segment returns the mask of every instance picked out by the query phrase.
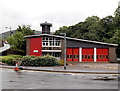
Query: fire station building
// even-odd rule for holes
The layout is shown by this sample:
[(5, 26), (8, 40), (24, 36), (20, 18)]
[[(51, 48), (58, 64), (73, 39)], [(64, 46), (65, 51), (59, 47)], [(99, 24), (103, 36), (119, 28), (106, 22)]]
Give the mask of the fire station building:
[[(67, 61), (90, 62), (116, 62), (117, 60), (115, 49), (116, 49), (117, 44), (113, 44), (101, 42), (95, 41), (86, 40), (74, 38), (66, 37), (66, 59)], [(25, 36), (27, 39), (26, 52), (27, 50), (26, 55), (42, 56), (48, 54), (53, 56), (57, 58), (58, 59), (64, 59), (64, 37), (62, 36), (54, 35), (50, 34), (50, 27), (53, 25), (50, 23), (45, 22), (40, 24), (42, 28), (42, 34), (37, 35), (33, 35)]]

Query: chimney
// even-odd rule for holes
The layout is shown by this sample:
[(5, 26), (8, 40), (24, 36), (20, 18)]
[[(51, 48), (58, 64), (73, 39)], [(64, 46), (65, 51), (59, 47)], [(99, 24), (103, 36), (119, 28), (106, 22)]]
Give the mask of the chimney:
[(50, 34), (50, 27), (52, 27), (52, 24), (51, 23), (47, 23), (47, 20), (45, 23), (41, 23), (40, 25), (42, 28), (42, 34)]

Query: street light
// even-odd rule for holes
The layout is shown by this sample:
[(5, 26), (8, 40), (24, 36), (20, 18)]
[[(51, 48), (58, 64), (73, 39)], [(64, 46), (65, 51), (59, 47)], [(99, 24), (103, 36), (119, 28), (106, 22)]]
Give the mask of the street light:
[(12, 27), (5, 27), (6, 29), (10, 29), (10, 37), (12, 33), (11, 28)]
[(64, 69), (66, 69), (66, 33), (60, 33), (60, 35), (64, 35)]

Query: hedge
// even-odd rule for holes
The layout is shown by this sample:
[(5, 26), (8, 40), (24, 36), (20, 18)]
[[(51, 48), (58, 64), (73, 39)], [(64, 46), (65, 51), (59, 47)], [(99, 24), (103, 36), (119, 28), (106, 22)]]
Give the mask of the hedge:
[(20, 55), (9, 55), (7, 56), (0, 56), (0, 62), (7, 63), (5, 64), (11, 65), (15, 65), (16, 59), (22, 58), (22, 56)]
[(17, 60), (22, 63), (20, 64), (23, 66), (56, 66), (61, 65), (57, 62), (56, 58), (49, 55), (45, 55), (47, 56), (38, 57), (32, 56), (25, 56), (22, 58)]
[[(62, 59), (58, 60), (57, 61), (60, 66), (64, 66), (64, 60)], [(68, 65), (68, 62), (66, 60), (66, 65)]]
[(41, 56), (35, 57), (37, 56), (28, 56), (14, 55), (10, 55), (6, 56), (0, 56), (0, 61), (9, 65), (15, 65), (16, 62), (19, 62), (21, 66), (63, 66), (64, 64), (64, 60), (57, 60), (55, 57), (48, 55), (40, 57)]
[(11, 54), (7, 56), (9, 56), (15, 58), (22, 58), (24, 56), (20, 55), (15, 55)]

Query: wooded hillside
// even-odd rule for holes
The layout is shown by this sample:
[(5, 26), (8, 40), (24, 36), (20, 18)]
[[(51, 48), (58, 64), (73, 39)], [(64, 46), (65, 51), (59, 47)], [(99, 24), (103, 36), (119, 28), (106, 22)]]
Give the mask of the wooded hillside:
[(117, 51), (117, 55), (120, 59), (120, 6), (119, 6), (114, 13), (114, 16), (110, 15), (112, 16), (107, 16), (101, 19), (97, 16), (95, 16), (87, 17), (84, 22), (80, 22), (74, 25), (70, 26), (65, 26), (58, 28), (60, 29), (56, 31), (55, 34), (60, 35), (60, 33), (66, 33), (68, 37), (70, 37), (84, 39), (96, 41), (98, 41), (112, 43), (119, 44), (119, 46), (117, 48), (116, 53)]

